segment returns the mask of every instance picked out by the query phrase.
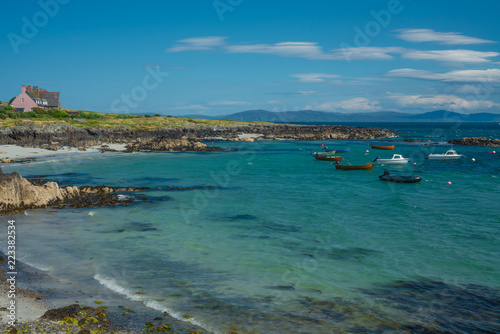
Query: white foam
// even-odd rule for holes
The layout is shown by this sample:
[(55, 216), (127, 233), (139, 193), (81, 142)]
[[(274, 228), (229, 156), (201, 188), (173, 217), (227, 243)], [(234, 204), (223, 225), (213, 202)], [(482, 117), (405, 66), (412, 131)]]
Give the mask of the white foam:
[(127, 195), (121, 194), (118, 195), (118, 200), (122, 201), (125, 200), (129, 199), (132, 197)]
[(221, 333), (216, 331), (215, 331), (208, 326), (199, 322), (193, 318), (186, 319), (179, 313), (174, 311), (155, 301), (149, 300), (142, 296), (133, 293), (125, 288), (121, 286), (112, 279), (106, 278), (99, 274), (94, 275), (94, 277), (100, 284), (113, 291), (119, 294), (123, 295), (130, 300), (142, 302), (146, 307), (162, 312), (166, 312), (175, 319), (193, 324), (215, 333)]

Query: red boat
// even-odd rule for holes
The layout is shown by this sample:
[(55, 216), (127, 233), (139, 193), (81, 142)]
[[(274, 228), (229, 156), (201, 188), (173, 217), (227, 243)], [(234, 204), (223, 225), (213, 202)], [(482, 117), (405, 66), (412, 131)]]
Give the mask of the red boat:
[(374, 146), (372, 143), (371, 148), (375, 149), (392, 150), (396, 147), (393, 145), (389, 146), (375, 145)]
[(363, 165), (342, 165), (337, 163), (335, 166), (336, 169), (353, 170), (370, 170), (373, 168), (374, 164), (375, 163), (370, 163)]
[(315, 159), (319, 160), (330, 161), (341, 161), (342, 157), (340, 156), (328, 156), (315, 154)]

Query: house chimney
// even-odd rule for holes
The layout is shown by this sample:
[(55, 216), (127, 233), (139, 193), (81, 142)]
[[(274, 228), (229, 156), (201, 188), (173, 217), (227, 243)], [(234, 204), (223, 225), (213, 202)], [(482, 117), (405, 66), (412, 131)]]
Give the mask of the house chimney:
[(38, 86), (34, 86), (33, 89), (33, 93), (38, 99), (39, 97), (39, 88)]
[(27, 86), (26, 89), (26, 91), (31, 93), (31, 86)]
[(22, 93), (25, 93), (26, 91), (26, 86), (24, 85), (22, 85)]

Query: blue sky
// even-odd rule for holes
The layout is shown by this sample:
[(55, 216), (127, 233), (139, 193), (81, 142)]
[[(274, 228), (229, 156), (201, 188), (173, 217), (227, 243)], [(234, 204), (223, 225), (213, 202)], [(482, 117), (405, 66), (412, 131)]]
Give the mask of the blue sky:
[(310, 109), (345, 113), (360, 112), (397, 111), (414, 113), (443, 109), (465, 113), (486, 112), (500, 113), (500, 4), (496, 1), (429, 1), (417, 0), (314, 1), (310, 2), (246, 0), (122, 1), (41, 0), (37, 1), (9, 1), (2, 4), (0, 59), (2, 78), (0, 82), (0, 101), (6, 101), (20, 93), (22, 84), (42, 87), (50, 91), (60, 91), (62, 106), (70, 108), (104, 112), (218, 115), (253, 109), (277, 111)]

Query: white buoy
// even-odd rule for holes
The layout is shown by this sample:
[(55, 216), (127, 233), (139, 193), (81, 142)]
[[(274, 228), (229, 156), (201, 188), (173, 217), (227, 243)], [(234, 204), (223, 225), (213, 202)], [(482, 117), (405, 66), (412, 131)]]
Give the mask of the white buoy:
[(89, 216), (93, 216), (94, 214), (94, 212), (92, 211), (88, 213)]
[(472, 161), (475, 161), (475, 158), (472, 158)]

